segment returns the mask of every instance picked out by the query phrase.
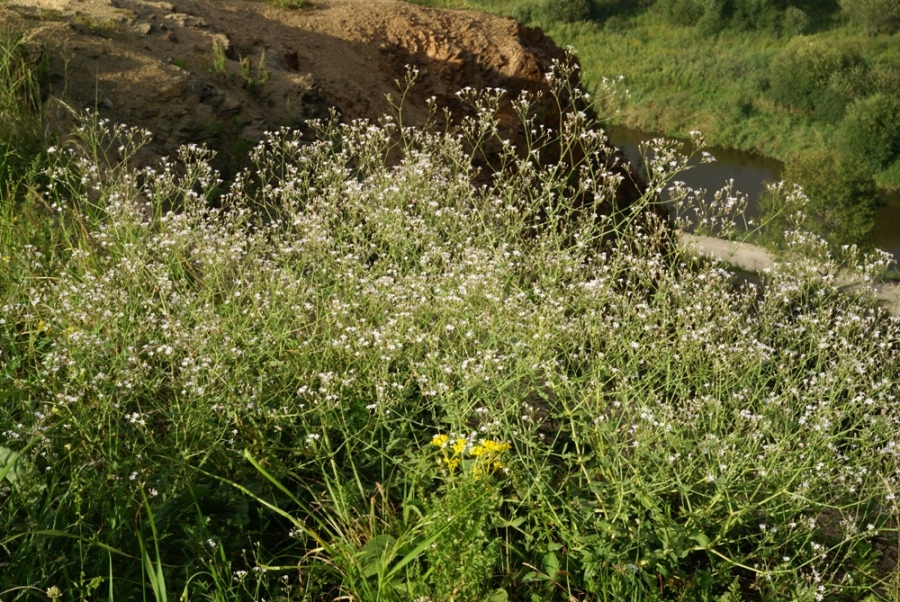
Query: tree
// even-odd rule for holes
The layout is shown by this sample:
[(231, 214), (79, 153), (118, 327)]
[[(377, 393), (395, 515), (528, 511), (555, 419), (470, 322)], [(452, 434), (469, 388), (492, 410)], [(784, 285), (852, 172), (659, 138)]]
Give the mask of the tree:
[(849, 100), (839, 87), (832, 85), (842, 74), (853, 70), (863, 60), (854, 50), (839, 48), (822, 38), (801, 35), (793, 38), (775, 55), (770, 66), (771, 93), (775, 100), (785, 105), (812, 113), (818, 118), (825, 121), (836, 122), (843, 116), (844, 107)]
[(798, 154), (785, 168), (784, 180), (802, 186), (809, 200), (805, 209), (807, 216), (805, 227), (835, 245), (853, 244), (866, 245), (875, 231), (874, 213), (879, 201), (878, 192), (870, 172), (859, 161), (830, 149), (815, 149)]
[(861, 99), (850, 105), (838, 129), (838, 136), (844, 150), (856, 157), (874, 171), (878, 171), (884, 168), (900, 155), (900, 98), (892, 94), (877, 93), (867, 98)]

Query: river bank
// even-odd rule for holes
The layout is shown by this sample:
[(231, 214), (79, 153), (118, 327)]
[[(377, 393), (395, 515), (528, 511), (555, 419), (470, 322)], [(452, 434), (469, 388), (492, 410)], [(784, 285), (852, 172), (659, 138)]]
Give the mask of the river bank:
[[(681, 234), (680, 245), (689, 252), (722, 262), (742, 271), (757, 273), (768, 272), (776, 267), (776, 261), (770, 252), (759, 246), (747, 243), (689, 234)], [(900, 283), (882, 282), (874, 285), (875, 295), (883, 307), (894, 316), (900, 316)], [(840, 286), (849, 290), (861, 288), (864, 284), (854, 279), (845, 279)]]

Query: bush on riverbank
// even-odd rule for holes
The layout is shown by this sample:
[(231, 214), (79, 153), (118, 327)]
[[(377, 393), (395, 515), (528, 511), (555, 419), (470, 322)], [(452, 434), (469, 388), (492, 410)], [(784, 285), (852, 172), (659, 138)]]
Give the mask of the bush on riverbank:
[[(785, 169), (784, 180), (803, 188), (807, 201), (803, 207), (805, 216), (803, 227), (836, 246), (851, 245), (870, 239), (875, 229), (874, 217), (877, 206), (877, 190), (873, 179), (859, 161), (836, 152), (824, 150), (813, 150), (799, 154)], [(773, 244), (778, 248), (784, 248), (784, 232), (790, 229), (793, 218), (785, 208), (781, 190), (770, 188), (760, 201), (760, 208), (763, 214), (771, 218), (762, 241)]]
[[(898, 547), (900, 323), (877, 308), (869, 293), (845, 294), (830, 277), (834, 262), (798, 263), (763, 276), (764, 286), (738, 285), (729, 273), (661, 245), (660, 225), (646, 210), (686, 161), (672, 149), (657, 153), (649, 194), (603, 219), (594, 210), (613, 207), (618, 180), (605, 168), (603, 139), (579, 113), (566, 113), (563, 141), (589, 159), (578, 165), (542, 164), (498, 141), (506, 168), (478, 187), (470, 150), (494, 130), (490, 98), (466, 96), (484, 108), (460, 135), (369, 124), (322, 124), (310, 139), (288, 129), (272, 133), (253, 151), (254, 166), (222, 190), (206, 151), (192, 146), (152, 170), (132, 171), (126, 162), (148, 134), (87, 116), (63, 147), (51, 148), (21, 189), (22, 201), (0, 203), (0, 395), (0, 595), (6, 601), (38, 596), (68, 599), (363, 600), (740, 599), (858, 600), (867, 595), (900, 597), (891, 555)], [(871, 276), (879, 262), (860, 256), (851, 262), (861, 276)]]

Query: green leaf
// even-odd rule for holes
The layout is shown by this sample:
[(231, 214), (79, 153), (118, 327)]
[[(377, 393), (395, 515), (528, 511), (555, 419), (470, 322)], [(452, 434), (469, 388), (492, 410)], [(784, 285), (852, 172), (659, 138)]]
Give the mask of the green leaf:
[(16, 471), (14, 470), (16, 461), (19, 455), (11, 449), (4, 447), (0, 447), (0, 482), (5, 478), (11, 483), (15, 483), (17, 475)]
[(396, 553), (395, 547), (396, 541), (395, 537), (385, 534), (378, 534), (367, 542), (360, 551), (358, 557), (363, 570), (363, 575), (369, 577), (377, 575), (383, 572)]
[(699, 546), (705, 549), (709, 547), (711, 541), (708, 536), (701, 532), (694, 532), (689, 535), (689, 539), (697, 542)]
[(491, 593), (486, 600), (486, 602), (507, 602), (509, 598), (508, 599), (508, 594), (505, 589), (499, 588)]
[(555, 552), (550, 551), (543, 556), (543, 566), (544, 570), (551, 578), (555, 578), (555, 577), (559, 571), (559, 560)]

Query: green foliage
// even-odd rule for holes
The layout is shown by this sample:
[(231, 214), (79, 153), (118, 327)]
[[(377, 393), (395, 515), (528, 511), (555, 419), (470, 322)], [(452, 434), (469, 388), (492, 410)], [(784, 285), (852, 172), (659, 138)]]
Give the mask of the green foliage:
[(827, 121), (837, 121), (842, 116), (847, 99), (841, 91), (830, 84), (835, 77), (851, 70), (860, 63), (860, 58), (853, 50), (839, 48), (822, 37), (797, 36), (790, 40), (785, 47), (774, 56), (770, 67), (771, 93), (775, 100), (793, 108), (810, 112)]
[(569, 23), (586, 20), (591, 17), (591, 4), (589, 0), (541, 0), (537, 7), (537, 17), (542, 20), (550, 22)]
[(704, 16), (705, 12), (703, 5), (695, 0), (668, 0), (657, 3), (658, 9), (661, 10), (668, 20), (674, 24), (681, 26), (693, 26)]
[(803, 34), (808, 32), (810, 25), (810, 19), (806, 12), (797, 7), (790, 6), (785, 9), (783, 19), (780, 25), (781, 32), (786, 36), (790, 37)]
[(807, 216), (804, 226), (836, 246), (853, 244), (865, 246), (875, 229), (874, 214), (878, 201), (878, 192), (871, 173), (856, 159), (837, 152), (816, 149), (802, 153), (786, 165), (784, 176), (785, 180), (802, 186), (809, 200), (804, 210)]
[(46, 59), (34, 48), (26, 46), (20, 34), (0, 33), (0, 194), (4, 185), (21, 176), (27, 171), (33, 159), (42, 152), (46, 143), (43, 124), (41, 80), (46, 74)]
[(777, 32), (781, 21), (785, 15), (780, 6), (781, 2), (774, 0), (732, 0), (731, 7), (731, 27), (739, 29)]
[(256, 66), (250, 57), (241, 57), (239, 60), (241, 79), (245, 88), (252, 93), (257, 93), (268, 80), (270, 73), (265, 67), (266, 57), (264, 49)]
[(794, 35), (804, 32), (809, 26), (809, 17), (800, 7), (792, 6), (785, 7), (783, 2), (771, 0), (659, 0), (655, 5), (655, 9), (674, 25), (688, 27), (696, 26), (701, 35), (713, 35), (729, 29), (734, 32), (747, 31), (757, 31), (789, 35)]
[(221, 75), (226, 72), (227, 58), (224, 45), (220, 40), (214, 38), (212, 46), (212, 52), (211, 65), (210, 69), (212, 73)]
[(450, 523), (454, 526), (437, 535), (428, 550), (427, 559), (431, 577), (430, 596), (436, 600), (453, 600), (476, 602), (487, 600), (493, 588), (493, 576), (500, 566), (502, 541), (492, 528), (500, 521), (501, 494), (488, 478), (476, 479), (465, 477), (456, 480), (434, 495), (428, 507), (428, 515), (434, 531)]
[(876, 181), (879, 187), (889, 190), (896, 191), (900, 190), (900, 158), (898, 158), (881, 172), (876, 175)]
[(303, 8), (307, 1), (308, 0), (267, 0), (271, 3), (280, 8), (289, 9), (295, 10)]
[(871, 35), (882, 33), (890, 34), (900, 30), (900, 3), (896, 0), (838, 0), (842, 9), (855, 23), (861, 26)]
[[(730, 274), (667, 244), (669, 232), (650, 210), (689, 161), (670, 146), (655, 149), (649, 192), (623, 208), (598, 125), (563, 101), (585, 102), (565, 76), (551, 79), (562, 110), (562, 134), (539, 129), (530, 106), (522, 109), (537, 138), (524, 150), (483, 138), (496, 130), (497, 93), (465, 93), (480, 117), (455, 129), (398, 129), (395, 123), (310, 124), (311, 135), (285, 129), (268, 135), (251, 153), (253, 163), (211, 204), (220, 183), (205, 149), (185, 146), (177, 156), (139, 173), (128, 166), (147, 134), (87, 116), (45, 159), (42, 188), (14, 208), (0, 202), (0, 378), (1, 383), (0, 554), (3, 599), (40, 593), (66, 599), (369, 600), (544, 600), (548, 599), (707, 600), (744, 594), (770, 600), (808, 599), (813, 575), (826, 593), (859, 600), (891, 584), (876, 555), (896, 534), (900, 425), (896, 399), (898, 322), (879, 312), (869, 292), (845, 293), (831, 276), (842, 268), (869, 279), (884, 263), (863, 255), (843, 264), (826, 255), (811, 268), (791, 262), (763, 275), (761, 287), (736, 287)], [(503, 150), (499, 169), (486, 187), (472, 159), (489, 143)], [(536, 151), (557, 144), (585, 160), (563, 165)], [(847, 166), (815, 166), (833, 176)]]
[(857, 101), (848, 107), (847, 113), (839, 126), (838, 137), (842, 148), (867, 166), (873, 172), (878, 172), (900, 157), (900, 98), (895, 94), (878, 93)]

